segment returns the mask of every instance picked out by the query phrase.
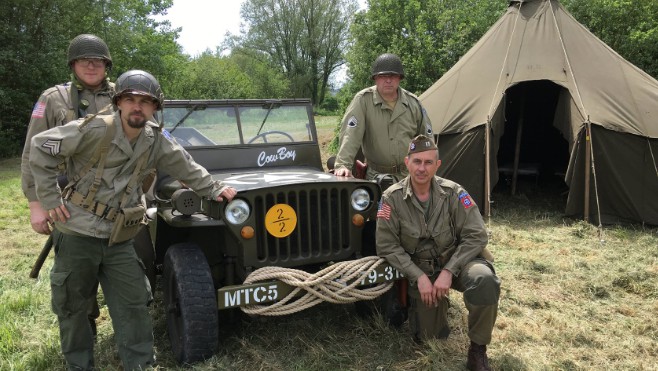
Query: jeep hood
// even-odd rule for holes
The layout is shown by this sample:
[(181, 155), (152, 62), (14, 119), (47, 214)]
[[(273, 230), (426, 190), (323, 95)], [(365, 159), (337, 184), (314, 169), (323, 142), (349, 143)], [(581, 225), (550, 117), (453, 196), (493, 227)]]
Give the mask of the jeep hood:
[(368, 182), (360, 179), (344, 177), (337, 177), (329, 173), (318, 171), (314, 169), (300, 167), (294, 168), (262, 169), (245, 170), (238, 173), (215, 172), (211, 172), (213, 178), (235, 188), (238, 192), (242, 191), (283, 186), (293, 184), (328, 183), (342, 183), (346, 182), (351, 183)]

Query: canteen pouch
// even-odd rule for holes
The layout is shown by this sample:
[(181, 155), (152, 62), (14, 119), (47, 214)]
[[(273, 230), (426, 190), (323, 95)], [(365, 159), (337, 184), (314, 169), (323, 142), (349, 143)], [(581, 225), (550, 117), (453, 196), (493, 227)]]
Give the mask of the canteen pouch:
[(108, 246), (127, 241), (135, 237), (143, 226), (147, 224), (145, 216), (146, 208), (141, 204), (134, 207), (120, 209), (115, 220), (110, 235)]

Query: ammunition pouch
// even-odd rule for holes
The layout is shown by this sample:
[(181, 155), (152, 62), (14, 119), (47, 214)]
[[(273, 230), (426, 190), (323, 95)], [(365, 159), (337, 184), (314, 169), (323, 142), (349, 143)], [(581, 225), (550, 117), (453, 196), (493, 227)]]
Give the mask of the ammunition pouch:
[(120, 209), (116, 216), (110, 235), (108, 246), (127, 241), (135, 237), (143, 226), (147, 224), (146, 219), (146, 210), (145, 205), (141, 204), (134, 207)]

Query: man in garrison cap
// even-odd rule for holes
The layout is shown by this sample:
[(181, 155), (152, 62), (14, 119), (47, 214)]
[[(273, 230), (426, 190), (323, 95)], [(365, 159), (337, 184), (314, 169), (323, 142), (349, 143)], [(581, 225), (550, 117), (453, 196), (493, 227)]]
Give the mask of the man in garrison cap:
[(465, 189), (458, 184), (435, 175), (441, 163), (437, 146), (432, 139), (424, 135), (417, 135), (409, 144), (408, 153), (404, 161), (410, 175), (386, 190), (379, 205), (376, 236), (377, 253), (407, 277), (409, 284), (410, 311), (409, 316), (411, 329), (416, 341), (421, 342), (430, 338), (447, 338), (450, 332), (447, 320), (448, 298), (451, 288), (463, 293), (463, 299), (468, 310), (468, 335), (471, 340), (467, 360), (468, 370), (490, 370), (486, 349), (490, 342), (497, 315), (500, 283), (492, 265), (493, 257), (486, 248), (488, 237), (484, 222), (476, 204)]

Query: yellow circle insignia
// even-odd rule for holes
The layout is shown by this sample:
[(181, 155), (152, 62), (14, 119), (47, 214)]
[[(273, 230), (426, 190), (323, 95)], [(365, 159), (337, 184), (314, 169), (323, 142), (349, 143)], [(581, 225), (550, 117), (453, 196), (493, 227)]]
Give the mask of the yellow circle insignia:
[(297, 218), (295, 210), (287, 204), (276, 204), (269, 209), (265, 217), (265, 225), (268, 232), (273, 236), (279, 238), (286, 237), (292, 233), (296, 227), (297, 222)]

